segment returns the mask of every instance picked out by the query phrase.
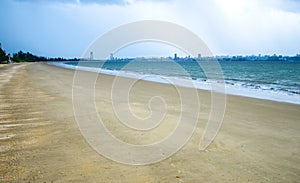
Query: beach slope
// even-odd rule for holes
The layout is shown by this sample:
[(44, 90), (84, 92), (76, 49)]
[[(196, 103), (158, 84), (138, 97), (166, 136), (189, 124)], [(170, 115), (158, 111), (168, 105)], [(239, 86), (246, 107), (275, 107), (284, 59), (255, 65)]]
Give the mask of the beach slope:
[[(74, 71), (41, 63), (12, 65), (0, 68), (0, 182), (7, 182), (298, 182), (300, 178), (300, 105), (268, 101), (236, 96), (227, 96), (226, 110), (222, 127), (213, 143), (204, 151), (198, 151), (200, 140), (209, 116), (211, 105), (209, 92), (199, 90), (201, 109), (197, 128), (192, 137), (184, 147), (174, 155), (167, 159), (154, 164), (143, 166), (133, 166), (121, 164), (110, 160), (98, 154), (85, 140), (81, 134), (74, 117), (72, 101), (72, 88)], [(148, 101), (154, 95), (164, 96), (168, 106), (168, 113), (163, 124), (153, 131), (137, 132), (131, 130), (120, 124), (111, 106), (110, 90), (114, 77), (102, 74), (96, 84), (96, 105), (107, 127), (115, 136), (123, 141), (134, 144), (146, 144), (156, 142), (172, 131), (176, 116), (180, 111), (180, 101), (174, 87), (164, 84), (139, 81), (133, 89), (130, 95), (132, 103), (132, 111), (142, 117), (149, 115)]]

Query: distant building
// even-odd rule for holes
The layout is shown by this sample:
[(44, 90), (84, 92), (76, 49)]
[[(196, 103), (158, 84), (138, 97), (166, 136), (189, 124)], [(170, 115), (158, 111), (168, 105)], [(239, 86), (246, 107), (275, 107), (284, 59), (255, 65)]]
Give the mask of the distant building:
[(177, 60), (178, 59), (177, 54), (176, 52), (174, 55), (174, 60)]
[(198, 56), (198, 60), (201, 60), (201, 54), (199, 52)]
[(90, 60), (91, 60), (95, 59), (93, 57), (93, 52), (90, 52)]
[(110, 55), (110, 60), (114, 60), (114, 57), (112, 52)]

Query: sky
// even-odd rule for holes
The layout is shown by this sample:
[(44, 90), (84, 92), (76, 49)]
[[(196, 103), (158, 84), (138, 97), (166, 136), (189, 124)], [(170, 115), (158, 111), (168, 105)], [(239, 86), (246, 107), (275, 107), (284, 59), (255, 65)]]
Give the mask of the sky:
[[(256, 55), (261, 54), (294, 55), (300, 53), (300, 0), (184, 0), (77, 0), (0, 0), (0, 9), (1, 24), (0, 31), (0, 41), (6, 52), (13, 53), (20, 50), (48, 57), (65, 57), (70, 58), (82, 56), (84, 52), (98, 37), (114, 28), (127, 23), (143, 20), (159, 20), (171, 22), (183, 26), (198, 35), (206, 44), (214, 55)], [(179, 51), (179, 57), (184, 54), (175, 48), (157, 43), (140, 43), (120, 50), (115, 55), (119, 57), (150, 56), (167, 56)]]

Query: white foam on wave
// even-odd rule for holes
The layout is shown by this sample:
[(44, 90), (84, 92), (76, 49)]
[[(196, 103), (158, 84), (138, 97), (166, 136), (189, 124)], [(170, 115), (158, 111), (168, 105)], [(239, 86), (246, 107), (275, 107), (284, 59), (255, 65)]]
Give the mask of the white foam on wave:
[(299, 104), (300, 106), (300, 96), (296, 94), (289, 94), (278, 91), (267, 90), (259, 89), (248, 88), (244, 87), (234, 86), (227, 86), (226, 84), (226, 93), (228, 94), (242, 96), (260, 99), (269, 100), (280, 102), (292, 103), (293, 104)]
[(158, 75), (143, 74), (132, 72), (127, 71), (111, 70), (95, 68), (82, 66), (76, 66), (68, 64), (61, 62), (48, 62), (48, 64), (66, 68), (71, 69), (93, 72), (110, 75), (125, 77), (135, 79), (142, 79), (142, 80), (154, 82), (166, 84), (170, 84), (183, 87), (191, 87), (199, 89), (213, 91), (225, 93), (227, 94), (241, 96), (254, 98), (274, 101), (281, 102), (296, 104), (300, 105), (300, 99), (299, 95), (295, 94), (289, 94), (277, 91), (258, 89), (246, 87), (238, 84), (236, 85), (228, 84), (224, 84), (225, 88), (222, 88), (222, 83), (218, 83), (214, 81), (208, 80), (193, 80), (189, 78), (185, 78), (173, 77)]

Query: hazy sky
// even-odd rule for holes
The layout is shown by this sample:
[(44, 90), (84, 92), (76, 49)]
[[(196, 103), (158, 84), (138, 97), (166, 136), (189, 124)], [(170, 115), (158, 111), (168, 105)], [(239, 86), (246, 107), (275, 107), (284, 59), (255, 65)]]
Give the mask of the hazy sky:
[[(0, 9), (1, 24), (0, 31), (0, 41), (6, 52), (29, 51), (35, 54), (49, 56), (80, 57), (91, 43), (102, 34), (120, 25), (140, 20), (162, 20), (172, 22), (186, 27), (198, 35), (216, 55), (260, 54), (275, 54), (294, 55), (300, 52), (300, 1), (296, 0), (161, 0), (77, 0), (0, 0)], [(164, 55), (173, 54), (173, 50), (168, 48), (160, 49), (158, 45), (144, 44), (126, 48), (118, 53), (119, 56)]]

